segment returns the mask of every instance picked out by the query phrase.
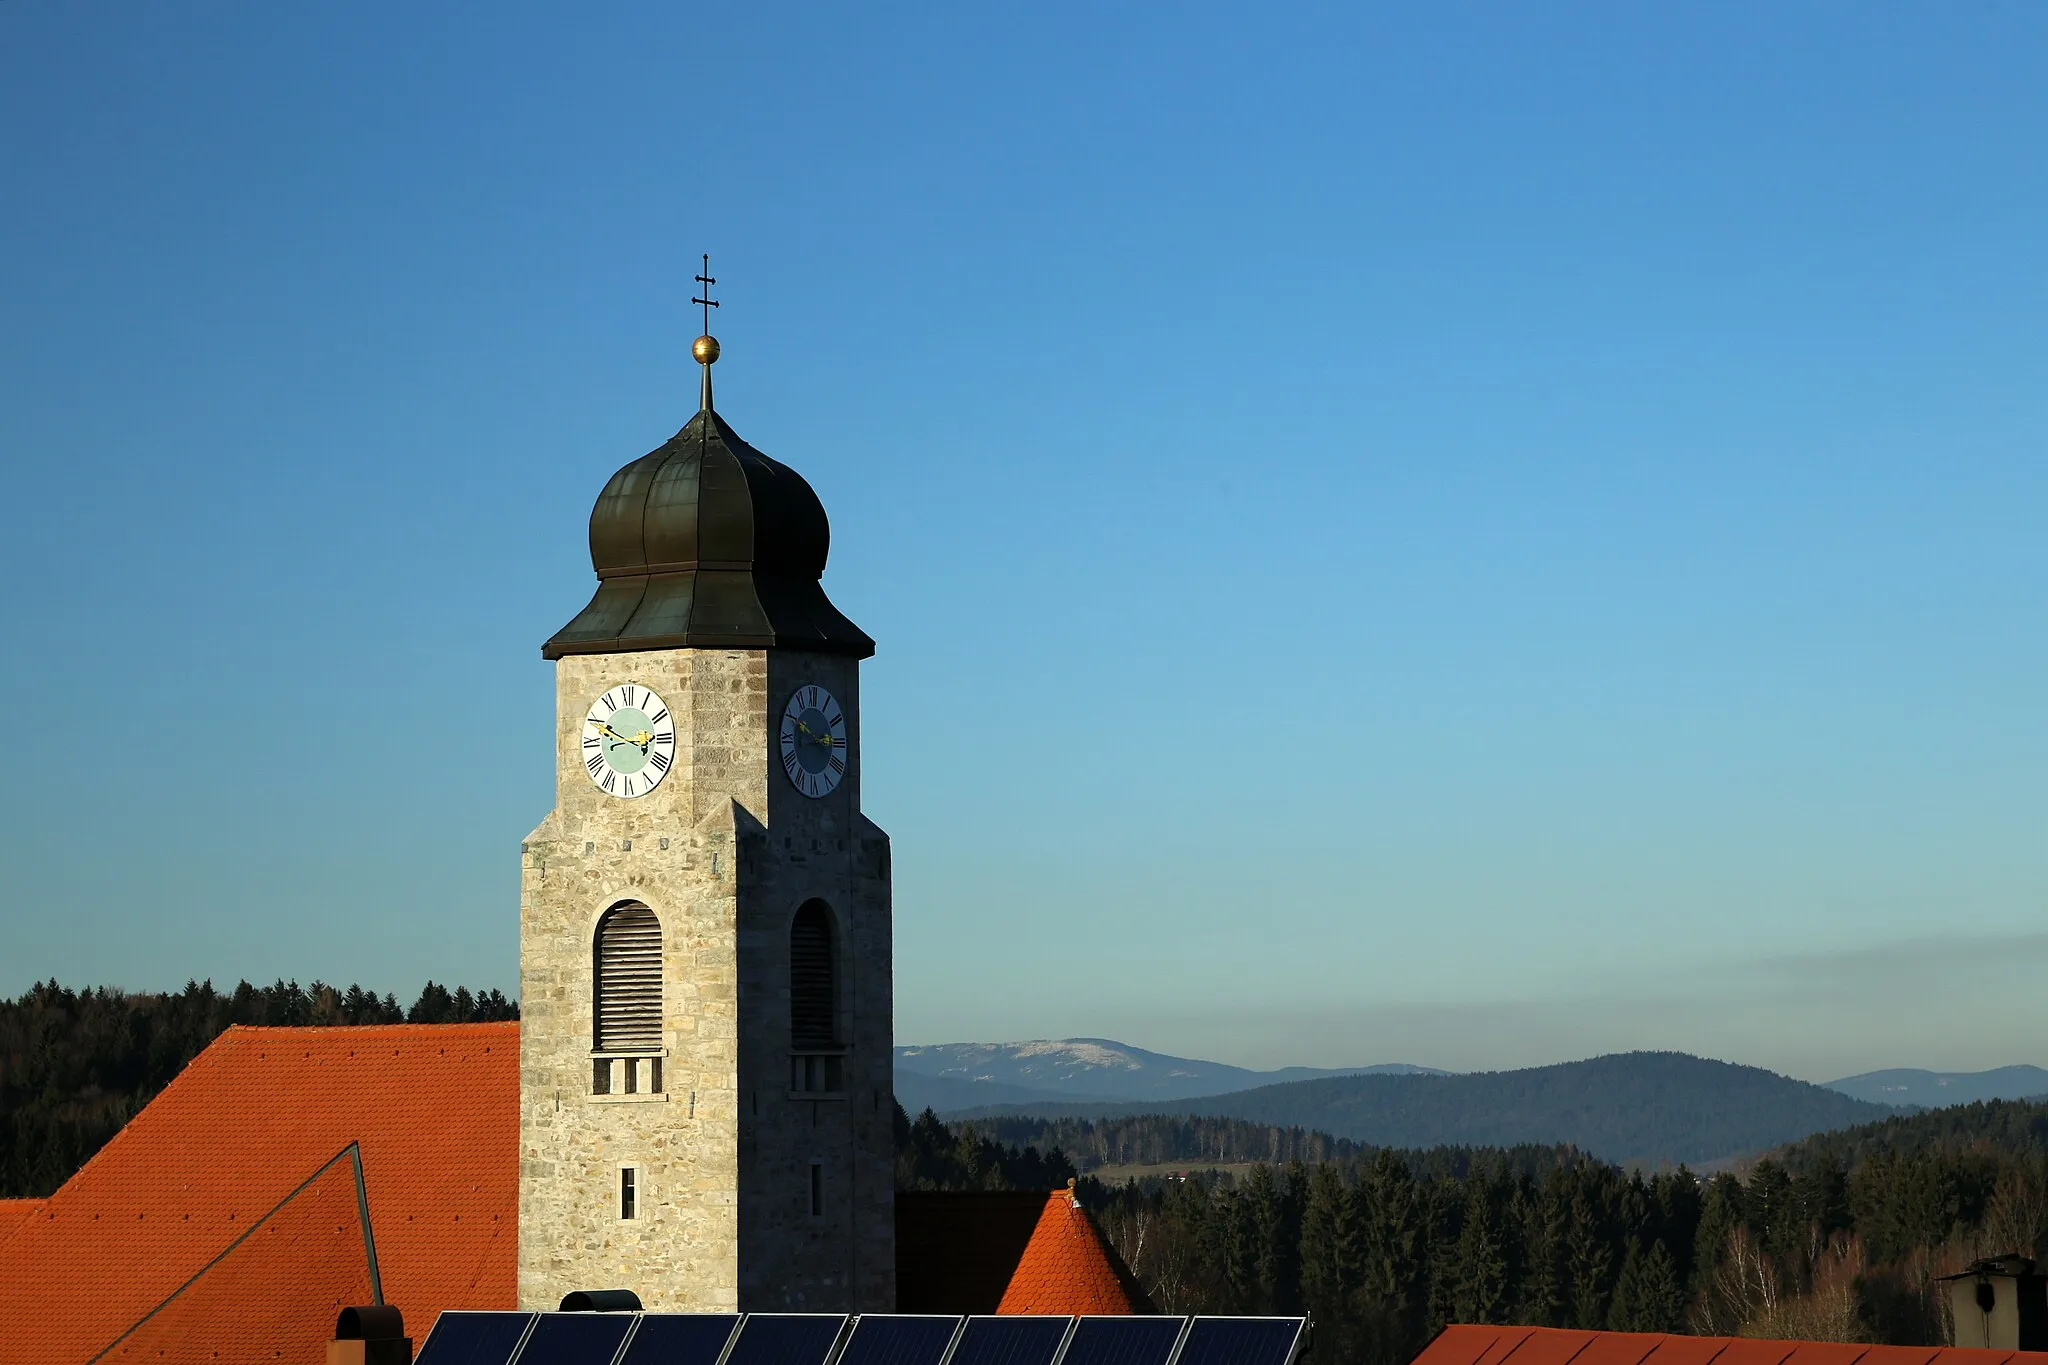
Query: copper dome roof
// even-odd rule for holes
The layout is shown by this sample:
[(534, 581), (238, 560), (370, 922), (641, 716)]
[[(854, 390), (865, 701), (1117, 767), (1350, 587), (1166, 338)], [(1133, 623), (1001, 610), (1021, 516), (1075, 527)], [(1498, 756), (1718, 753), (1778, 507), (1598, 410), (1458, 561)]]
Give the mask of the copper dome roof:
[(872, 640), (833, 606), (820, 586), (829, 548), (829, 525), (823, 505), (798, 473), (747, 445), (708, 404), (673, 439), (612, 475), (590, 516), (590, 555), (600, 583), (588, 606), (542, 646), (543, 657), (672, 648), (798, 648), (868, 657), (875, 651)]

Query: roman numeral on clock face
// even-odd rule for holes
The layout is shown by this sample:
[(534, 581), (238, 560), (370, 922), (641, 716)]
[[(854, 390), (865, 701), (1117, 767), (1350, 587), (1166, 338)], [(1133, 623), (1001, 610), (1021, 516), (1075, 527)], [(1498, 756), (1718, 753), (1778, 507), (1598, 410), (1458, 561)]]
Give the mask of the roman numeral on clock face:
[(812, 799), (827, 796), (837, 788), (848, 767), (845, 710), (827, 688), (817, 684), (802, 684), (791, 691), (779, 727), (779, 745), (786, 775), (801, 794)]
[(579, 754), (589, 779), (599, 791), (622, 800), (644, 797), (655, 790), (675, 767), (677, 730), (664, 703), (654, 690), (635, 683), (616, 684), (590, 704), (578, 742)]

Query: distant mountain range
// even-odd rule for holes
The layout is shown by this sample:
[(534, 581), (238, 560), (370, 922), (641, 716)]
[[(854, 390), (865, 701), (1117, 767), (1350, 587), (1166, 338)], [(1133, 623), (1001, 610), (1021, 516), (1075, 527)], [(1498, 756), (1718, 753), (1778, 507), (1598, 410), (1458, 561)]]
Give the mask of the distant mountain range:
[(1897, 1106), (1934, 1108), (1992, 1100), (2019, 1100), (2048, 1096), (2048, 1070), (2032, 1065), (2014, 1065), (1974, 1073), (1946, 1073), (1915, 1069), (1880, 1070), (1828, 1082), (1826, 1088), (1867, 1101)]
[(964, 1043), (896, 1048), (897, 1099), (913, 1114), (929, 1106), (948, 1118), (1027, 1116), (1048, 1119), (1144, 1114), (1195, 1114), (1315, 1130), (1369, 1144), (1408, 1148), (1568, 1143), (1608, 1160), (1650, 1164), (1713, 1163), (1766, 1150), (1816, 1134), (1912, 1112), (1985, 1100), (2048, 1097), (2048, 1069), (2023, 1064), (1968, 1074), (1899, 1069), (1870, 1072), (1816, 1086), (1759, 1069), (1673, 1053), (1631, 1053), (1514, 1071), (1455, 1074), (1402, 1063), (1327, 1069), (1296, 1067), (1262, 1071), (1152, 1052), (1108, 1039), (1081, 1038), (1001, 1044)]
[(1820, 1132), (1883, 1119), (1898, 1111), (1763, 1070), (1673, 1053), (1629, 1053), (1519, 1071), (1472, 1073), (1343, 1074), (1161, 1102), (999, 1102), (953, 1116), (1084, 1117), (1141, 1113), (1193, 1113), (1317, 1130), (1375, 1145), (1410, 1148), (1569, 1143), (1606, 1160), (1652, 1165), (1709, 1162), (1764, 1150)]
[(1187, 1100), (1288, 1082), (1360, 1074), (1442, 1074), (1431, 1069), (1396, 1063), (1333, 1069), (1294, 1067), (1265, 1071), (1155, 1053), (1109, 1039), (1079, 1038), (998, 1044), (965, 1043), (895, 1048), (895, 1082), (898, 1101), (913, 1115), (928, 1106), (943, 1113), (994, 1105), (1032, 1105), (1070, 1101), (1125, 1104)]

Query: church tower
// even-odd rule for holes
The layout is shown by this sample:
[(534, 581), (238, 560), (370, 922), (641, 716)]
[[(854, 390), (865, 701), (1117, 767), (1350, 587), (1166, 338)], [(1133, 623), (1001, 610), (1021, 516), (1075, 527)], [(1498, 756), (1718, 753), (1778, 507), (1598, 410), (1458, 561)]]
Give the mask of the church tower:
[(829, 522), (805, 479), (746, 444), (713, 408), (711, 375), (719, 344), (706, 334), (693, 347), (702, 369), (702, 408), (673, 439), (613, 475), (590, 515), (590, 549), (599, 584), (590, 604), (542, 647), (556, 669), (557, 804), (522, 847), (519, 1288), (522, 1308), (553, 1308), (571, 1290), (630, 1287), (650, 1309), (890, 1311), (894, 1308), (892, 1016), (890, 857), (888, 837), (862, 815), (859, 663), (875, 646), (823, 593)]

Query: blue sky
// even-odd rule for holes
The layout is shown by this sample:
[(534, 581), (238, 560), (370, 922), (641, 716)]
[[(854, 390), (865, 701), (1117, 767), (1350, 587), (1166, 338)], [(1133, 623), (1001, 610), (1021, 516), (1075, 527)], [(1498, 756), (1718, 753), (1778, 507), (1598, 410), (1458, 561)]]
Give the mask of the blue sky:
[(550, 805), (550, 675), (537, 646), (587, 599), (586, 514), (609, 472), (665, 439), (694, 408), (692, 274), (707, 249), (722, 283), (720, 408), (749, 440), (806, 473), (834, 517), (830, 593), (882, 646), (864, 674), (867, 809), (896, 839), (899, 1041), (1096, 1035), (1246, 1064), (1412, 1061), (1470, 1069), (1671, 1046), (1823, 1078), (1877, 1066), (2041, 1062), (2048, 941), (2048, 441), (2048, 11), (2026, 4), (774, 8), (0, 5), (0, 570), (5, 570), (0, 991), (47, 977), (158, 989), (198, 976), (516, 985), (516, 845)]

